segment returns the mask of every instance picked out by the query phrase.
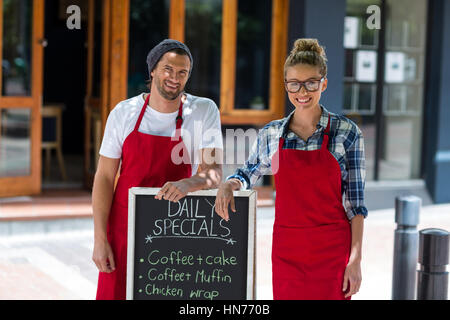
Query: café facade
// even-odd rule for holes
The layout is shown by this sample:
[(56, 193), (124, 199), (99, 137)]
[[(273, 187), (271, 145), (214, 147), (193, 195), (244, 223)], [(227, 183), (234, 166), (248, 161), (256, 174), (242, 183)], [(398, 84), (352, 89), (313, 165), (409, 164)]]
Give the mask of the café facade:
[[(422, 183), (435, 203), (450, 202), (450, 63), (450, 53), (450, 0), (146, 0), (0, 0), (0, 55), (2, 63), (0, 82), (0, 197), (40, 194), (45, 187), (52, 170), (56, 170), (56, 178), (77, 183), (83, 188), (91, 188), (103, 130), (108, 114), (118, 102), (146, 91), (147, 70), (145, 59), (149, 50), (163, 39), (170, 38), (185, 42), (190, 47), (194, 60), (194, 69), (186, 89), (188, 93), (213, 99), (220, 110), (223, 133), (230, 129), (258, 129), (272, 120), (284, 117), (293, 110), (285, 94), (283, 72), (284, 61), (296, 38), (317, 38), (326, 49), (328, 60), (328, 87), (320, 102), (330, 111), (345, 115), (359, 125), (365, 138), (367, 180), (374, 184), (392, 181), (407, 184)], [(236, 146), (224, 153), (249, 152), (251, 140), (239, 151)], [(225, 175), (230, 174), (241, 162), (224, 166)], [(266, 176), (258, 184), (272, 186), (273, 180)]]

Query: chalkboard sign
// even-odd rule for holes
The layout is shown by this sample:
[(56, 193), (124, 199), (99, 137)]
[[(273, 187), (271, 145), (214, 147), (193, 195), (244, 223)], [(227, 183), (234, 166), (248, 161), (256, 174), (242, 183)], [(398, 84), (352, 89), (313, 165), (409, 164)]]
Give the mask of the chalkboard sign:
[(154, 198), (160, 188), (129, 188), (128, 242), (127, 261), (127, 299), (138, 300), (191, 300), (255, 299), (255, 225), (256, 191), (234, 191), (236, 213), (230, 211), (230, 218), (228, 222), (219, 217), (214, 209), (216, 190), (198, 191), (189, 194), (176, 203), (165, 200), (158, 200)]

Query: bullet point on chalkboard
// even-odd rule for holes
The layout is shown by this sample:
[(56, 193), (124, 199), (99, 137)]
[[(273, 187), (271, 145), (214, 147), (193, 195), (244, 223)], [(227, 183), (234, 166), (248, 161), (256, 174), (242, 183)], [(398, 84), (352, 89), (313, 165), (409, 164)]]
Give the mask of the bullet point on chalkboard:
[(144, 261), (144, 259), (140, 259), (140, 262), (143, 263)]
[(142, 293), (142, 289), (139, 289), (139, 293)]
[(142, 276), (140, 274), (139, 279), (142, 279)]

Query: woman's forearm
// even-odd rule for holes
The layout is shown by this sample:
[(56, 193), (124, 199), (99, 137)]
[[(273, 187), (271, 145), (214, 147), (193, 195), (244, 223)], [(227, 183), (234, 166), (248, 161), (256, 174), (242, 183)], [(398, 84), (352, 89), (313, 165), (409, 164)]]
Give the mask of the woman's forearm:
[(364, 217), (361, 215), (356, 215), (351, 221), (351, 232), (352, 236), (351, 247), (350, 257), (349, 260), (352, 261), (356, 261), (360, 262), (362, 257), (362, 243), (363, 235)]

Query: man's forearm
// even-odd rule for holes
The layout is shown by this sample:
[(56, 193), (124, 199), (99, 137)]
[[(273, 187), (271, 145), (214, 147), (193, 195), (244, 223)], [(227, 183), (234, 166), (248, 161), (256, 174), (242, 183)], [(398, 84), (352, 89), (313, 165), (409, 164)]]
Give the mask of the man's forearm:
[(101, 240), (106, 240), (107, 236), (107, 224), (110, 210), (113, 198), (114, 188), (114, 181), (111, 181), (105, 177), (101, 176), (96, 176), (93, 186), (92, 197), (92, 201), (94, 224), (94, 238)]
[(193, 192), (198, 190), (209, 189), (213, 189), (218, 187), (221, 181), (222, 177), (222, 165), (209, 165), (203, 168), (193, 176), (189, 178), (183, 180), (188, 183), (189, 187), (189, 192)]

